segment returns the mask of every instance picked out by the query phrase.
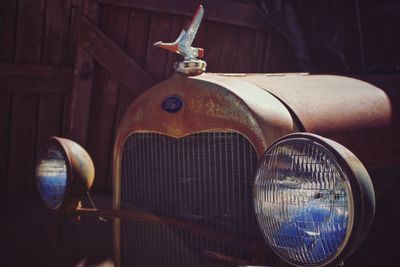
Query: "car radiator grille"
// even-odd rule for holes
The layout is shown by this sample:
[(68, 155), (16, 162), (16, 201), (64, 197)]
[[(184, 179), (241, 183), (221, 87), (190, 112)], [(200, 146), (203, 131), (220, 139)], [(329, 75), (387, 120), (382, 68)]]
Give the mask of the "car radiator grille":
[[(252, 200), (252, 187), (257, 161), (257, 155), (251, 143), (241, 134), (234, 132), (206, 132), (194, 134), (178, 139), (155, 133), (136, 133), (131, 135), (124, 144), (121, 164), (121, 208), (125, 210), (133, 209), (197, 224), (210, 229), (236, 236), (242, 240), (252, 241), (261, 237), (254, 214)], [(121, 225), (121, 258), (122, 266), (216, 266), (238, 266), (236, 258), (246, 261), (252, 258), (252, 251), (248, 248), (223, 240), (216, 240), (184, 229), (160, 224), (122, 220)], [(231, 260), (224, 260), (215, 265), (215, 259), (209, 253), (227, 256)]]

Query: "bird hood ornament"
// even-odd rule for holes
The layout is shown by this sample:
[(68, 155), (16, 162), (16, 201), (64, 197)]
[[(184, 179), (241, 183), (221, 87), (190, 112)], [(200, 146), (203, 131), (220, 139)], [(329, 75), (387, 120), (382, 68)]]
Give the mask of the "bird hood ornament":
[(204, 57), (204, 49), (191, 46), (195, 37), (202, 20), (204, 13), (204, 9), (202, 5), (199, 5), (190, 25), (186, 30), (184, 28), (181, 32), (179, 36), (174, 42), (170, 43), (166, 43), (159, 41), (153, 44), (156, 46), (168, 50), (172, 52), (177, 53), (183, 56), (184, 60), (180, 62), (175, 62), (174, 67), (175, 71), (183, 74), (189, 76), (193, 76), (198, 75), (205, 72), (206, 66), (206, 62), (202, 60), (198, 59)]

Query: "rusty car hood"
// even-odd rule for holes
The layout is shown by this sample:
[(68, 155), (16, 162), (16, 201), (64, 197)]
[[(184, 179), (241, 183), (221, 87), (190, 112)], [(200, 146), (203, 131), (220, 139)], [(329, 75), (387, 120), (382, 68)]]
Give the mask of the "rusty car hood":
[(212, 81), (219, 83), (229, 80), (232, 85), (235, 81), (245, 82), (259, 87), (272, 94), (284, 103), (298, 122), (303, 131), (315, 133), (335, 140), (352, 150), (363, 162), (369, 168), (400, 164), (400, 142), (396, 139), (400, 138), (400, 113), (398, 105), (400, 101), (400, 75), (389, 75), (349, 77), (333, 75), (285, 74), (205, 74), (195, 78), (198, 79)]

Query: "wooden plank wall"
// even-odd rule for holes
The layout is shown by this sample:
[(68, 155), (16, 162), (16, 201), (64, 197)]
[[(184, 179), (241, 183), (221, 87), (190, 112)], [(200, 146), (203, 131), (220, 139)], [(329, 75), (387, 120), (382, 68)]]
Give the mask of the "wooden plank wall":
[[(325, 73), (329, 72), (350, 73), (390, 73), (399, 72), (400, 52), (400, 35), (398, 34), (400, 23), (399, 9), (395, 2), (367, 0), (359, 1), (328, 1), (310, 0), (308, 1), (297, 1), (297, 10), (303, 29), (315, 70)], [(358, 22), (357, 7), (359, 12), (360, 19)]]
[[(179, 34), (182, 28), (190, 22), (191, 16), (172, 14), (151, 9), (151, 1), (146, 3), (147, 8), (140, 8), (129, 6), (133, 1), (117, 1), (121, 4), (113, 5), (112, 1), (100, 0), (98, 28), (131, 58), (156, 82), (164, 80), (173, 73), (173, 63), (180, 60), (179, 56), (154, 47), (153, 43), (160, 40), (167, 41), (173, 41)], [(210, 20), (204, 19), (193, 45), (205, 48), (205, 59), (208, 65), (207, 71), (212, 72), (280, 72), (297, 71), (297, 64), (291, 49), (286, 42), (278, 34), (262, 29), (265, 25), (258, 28), (240, 26), (225, 22), (219, 22), (217, 18)], [(96, 176), (95, 189), (110, 192), (112, 178), (111, 174), (112, 150), (115, 133), (122, 115), (134, 98), (146, 88), (139, 86), (132, 88), (126, 88), (101, 64), (95, 61), (90, 115), (85, 144), (93, 158), (96, 169)], [(194, 12), (197, 6), (195, 2), (189, 2), (186, 6)], [(205, 4), (206, 13), (211, 12)]]
[(80, 1), (70, 0), (56, 0), (52, 1), (40, 0), (2, 0), (0, 4), (0, 200), (29, 197), (35, 192), (33, 175), (36, 155), (39, 146), (50, 135), (62, 135), (64, 112), (66, 105), (66, 96), (71, 86), (72, 74), (72, 66), (74, 61), (77, 37), (71, 27), (76, 19), (75, 12), (80, 9)]
[[(111, 155), (116, 129), (123, 114), (133, 99), (151, 85), (165, 79), (173, 73), (173, 62), (180, 60), (178, 56), (156, 48), (152, 44), (158, 40), (171, 41), (177, 37), (181, 29), (188, 24), (198, 5), (197, 1), (180, 1), (166, 2), (135, 0), (112, 1), (108, 0), (2, 0), (0, 4), (0, 201), (24, 196), (29, 197), (36, 192), (34, 185), (34, 166), (39, 146), (51, 135), (67, 136), (81, 143), (93, 157), (96, 169), (95, 191), (111, 192)], [(296, 62), (290, 48), (282, 38), (264, 25), (262, 16), (246, 4), (246, 0), (226, 1), (204, 0), (206, 18), (201, 27), (194, 45), (205, 48), (209, 72), (279, 72), (296, 70)], [(119, 53), (110, 55), (109, 48), (115, 46), (119, 49)], [(127, 66), (130, 71), (119, 71)], [(234, 5), (224, 5), (230, 1)], [(86, 16), (81, 21), (82, 13)], [(96, 36), (101, 38), (95, 42)], [(249, 16), (252, 11), (255, 16)]]

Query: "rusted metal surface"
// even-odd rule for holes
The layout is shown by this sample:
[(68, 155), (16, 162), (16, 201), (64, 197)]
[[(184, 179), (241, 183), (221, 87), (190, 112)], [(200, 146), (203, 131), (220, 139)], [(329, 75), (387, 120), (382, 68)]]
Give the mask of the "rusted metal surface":
[[(204, 80), (190, 79), (176, 73), (174, 76), (150, 89), (136, 99), (125, 114), (118, 129), (114, 151), (114, 188), (115, 208), (119, 208), (119, 169), (122, 147), (128, 136), (134, 132), (152, 132), (161, 133), (172, 137), (179, 138), (196, 132), (218, 130), (232, 130), (243, 133), (251, 142), (260, 156), (270, 144), (279, 137), (298, 129), (286, 108), (276, 98), (257, 87), (237, 80), (220, 78), (219, 84), (208, 82), (205, 76), (200, 76)], [(161, 106), (166, 97), (179, 95), (184, 100), (184, 106), (180, 112), (172, 114), (165, 112)]]
[[(120, 213), (121, 189), (120, 170), (122, 151), (125, 141), (132, 133), (145, 132), (159, 133), (176, 138), (181, 138), (191, 134), (206, 131), (236, 131), (247, 137), (254, 147), (259, 157), (274, 142), (285, 134), (302, 131), (315, 133), (334, 140), (345, 146), (355, 153), (367, 167), (377, 167), (400, 162), (400, 149), (396, 141), (398, 130), (398, 111), (393, 103), (397, 101), (398, 93), (389, 93), (371, 84), (356, 79), (338, 76), (301, 74), (293, 75), (285, 75), (205, 74), (190, 78), (175, 74), (169, 79), (148, 90), (136, 99), (130, 107), (121, 121), (117, 134), (114, 149), (113, 210), (110, 215)], [(177, 96), (183, 100), (183, 106), (177, 113), (169, 113), (162, 109), (162, 104), (169, 96)], [(116, 264), (119, 265), (120, 241), (121, 230), (119, 218), (114, 218), (114, 247)], [(388, 150), (396, 154), (387, 154)]]
[(112, 218), (118, 218), (150, 223), (161, 224), (171, 227), (180, 228), (199, 235), (204, 236), (213, 240), (222, 240), (235, 246), (247, 248), (251, 248), (255, 251), (259, 251), (259, 247), (264, 247), (264, 242), (261, 238), (256, 242), (250, 242), (234, 235), (213, 230), (203, 226), (185, 221), (173, 218), (164, 217), (145, 212), (133, 210), (126, 211), (124, 210), (111, 210), (103, 209), (99, 210), (95, 209), (78, 208), (69, 215), (74, 216), (90, 216)]
[[(288, 75), (247, 75), (239, 78), (256, 85), (273, 94), (290, 108), (301, 123), (305, 131), (315, 133), (332, 139), (347, 147), (358, 156), (367, 167), (378, 167), (400, 163), (400, 143), (396, 140), (400, 134), (400, 126), (399, 121), (400, 113), (396, 105), (400, 99), (400, 78), (398, 74), (391, 77), (382, 77), (382, 79), (392, 79), (391, 86), (379, 88), (372, 84), (353, 78), (329, 75), (304, 75), (290, 74)], [(361, 79), (372, 79), (376, 81), (381, 79), (368, 76), (365, 76)]]
[[(206, 80), (210, 76), (201, 76), (191, 79), (177, 74), (166, 81), (161, 83), (147, 91), (134, 101), (122, 120), (118, 131), (114, 156), (119, 157), (123, 143), (132, 132), (155, 132), (178, 138), (202, 131), (225, 130), (231, 130), (243, 133), (255, 147), (258, 155), (262, 154), (267, 146), (279, 137), (298, 129), (286, 107), (274, 97), (256, 86), (233, 78), (229, 79), (223, 78)], [(184, 105), (181, 111), (173, 114), (165, 112), (162, 108), (162, 103), (168, 96), (178, 96), (183, 99)]]
[(67, 187), (63, 202), (60, 208), (63, 209), (75, 209), (78, 203), (82, 197), (91, 187), (93, 185), (95, 173), (94, 166), (90, 156), (80, 145), (68, 139), (53, 136), (49, 138), (49, 141), (55, 143), (62, 148), (62, 151), (66, 159), (67, 167), (67, 174), (68, 176)]
[[(122, 148), (128, 136), (135, 132), (152, 132), (159, 133), (173, 137), (180, 138), (194, 133), (206, 131), (233, 131), (240, 132), (249, 139), (255, 149), (258, 156), (262, 155), (267, 147), (276, 139), (290, 132), (297, 131), (297, 127), (290, 114), (283, 104), (270, 94), (251, 84), (233, 78), (227, 79), (222, 77), (218, 82), (214, 81), (210, 82), (206, 80), (206, 76), (198, 76), (194, 78), (188, 78), (179, 74), (175, 74), (169, 79), (151, 88), (136, 99), (127, 111), (120, 124), (115, 143), (114, 152), (113, 209), (120, 210), (121, 192), (121, 164)], [(168, 96), (179, 96), (184, 102), (182, 109), (176, 113), (169, 113), (163, 110), (162, 103)], [(116, 218), (114, 222), (114, 244), (116, 265), (120, 264), (118, 254), (120, 250), (120, 219)]]
[(270, 92), (283, 101), (291, 108), (300, 119), (306, 131), (318, 133), (325, 133), (338, 132), (349, 128), (353, 129), (372, 128), (380, 127), (388, 125), (390, 121), (391, 111), (390, 101), (383, 91), (370, 85), (357, 80), (345, 77), (325, 75), (295, 75), (247, 75), (242, 78)]

